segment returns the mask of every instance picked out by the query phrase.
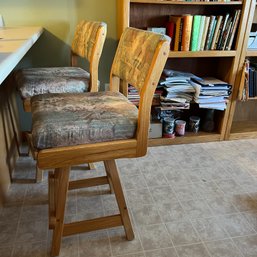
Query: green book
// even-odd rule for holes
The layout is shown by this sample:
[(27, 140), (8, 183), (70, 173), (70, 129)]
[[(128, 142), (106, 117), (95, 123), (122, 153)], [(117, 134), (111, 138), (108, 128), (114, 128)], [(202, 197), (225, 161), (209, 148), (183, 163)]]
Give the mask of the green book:
[(201, 19), (201, 15), (195, 15), (193, 18), (193, 23), (192, 28), (191, 39), (190, 50), (193, 51), (197, 51), (198, 47), (198, 40), (200, 27)]

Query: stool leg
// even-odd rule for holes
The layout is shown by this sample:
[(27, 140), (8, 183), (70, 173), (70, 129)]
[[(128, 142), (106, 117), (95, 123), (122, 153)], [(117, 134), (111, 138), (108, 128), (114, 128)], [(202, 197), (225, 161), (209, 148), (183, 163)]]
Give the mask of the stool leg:
[(36, 183), (38, 183), (42, 182), (43, 178), (43, 170), (38, 168), (37, 166), (36, 168)]
[(55, 223), (56, 211), (55, 194), (54, 196), (55, 190), (55, 181), (54, 172), (52, 171), (51, 170), (48, 174), (48, 204), (49, 210), (48, 208), (49, 216), (49, 229), (54, 229)]
[[(59, 255), (62, 237), (64, 224), (64, 218), (66, 201), (68, 189), (69, 181), (69, 174), (70, 168), (68, 167), (64, 167), (66, 168), (61, 168), (55, 169), (55, 177), (56, 181), (54, 191), (55, 189), (56, 215), (56, 220), (53, 232), (52, 246), (51, 251), (51, 256), (55, 256)], [(57, 183), (57, 187), (56, 189), (56, 185)]]
[(107, 176), (108, 181), (110, 188), (110, 193), (113, 194), (114, 192), (113, 185), (111, 179), (110, 173), (109, 166), (105, 161), (104, 163), (105, 169)]
[(119, 208), (121, 217), (124, 227), (127, 239), (129, 240), (133, 240), (134, 239), (134, 235), (127, 208), (119, 177), (118, 170), (116, 165), (115, 160), (107, 160), (109, 161), (104, 161), (106, 167), (107, 167), (106, 171), (108, 171), (110, 178), (112, 182), (113, 188), (116, 198)]

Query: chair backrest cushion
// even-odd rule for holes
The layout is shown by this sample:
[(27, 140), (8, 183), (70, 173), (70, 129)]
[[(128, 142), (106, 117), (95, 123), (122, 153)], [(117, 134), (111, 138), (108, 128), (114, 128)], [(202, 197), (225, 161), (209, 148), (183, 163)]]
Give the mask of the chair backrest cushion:
[(73, 53), (74, 53), (89, 60), (90, 60), (94, 47), (97, 41), (97, 35), (100, 28), (105, 27), (106, 29), (106, 24), (103, 22), (84, 21), (80, 21), (76, 28), (76, 29), (72, 44), (72, 49)]
[(144, 84), (146, 77), (148, 74), (157, 46), (161, 40), (171, 40), (164, 35), (136, 29), (134, 28), (126, 28), (122, 35), (116, 54), (112, 68), (112, 73), (116, 76), (137, 88), (140, 91)]

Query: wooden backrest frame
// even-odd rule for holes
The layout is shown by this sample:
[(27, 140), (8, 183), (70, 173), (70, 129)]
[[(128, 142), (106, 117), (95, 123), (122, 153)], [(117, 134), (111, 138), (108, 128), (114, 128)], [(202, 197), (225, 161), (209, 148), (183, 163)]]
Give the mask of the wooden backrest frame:
[[(152, 103), (153, 96), (162, 72), (168, 57), (169, 51), (169, 40), (164, 39), (159, 42), (154, 54), (150, 67), (143, 86), (139, 92), (140, 95), (139, 108), (138, 122), (136, 135), (137, 145), (137, 156), (142, 156), (146, 154), (147, 148), (149, 128), (150, 118), (150, 114)], [(110, 91), (119, 91), (122, 86), (128, 82), (121, 79), (113, 74), (113, 65), (112, 67), (110, 77)], [(117, 62), (116, 55), (115, 57), (113, 63)], [(126, 28), (129, 29), (134, 29), (132, 28)]]
[[(102, 26), (100, 26), (97, 32), (96, 39), (94, 46), (92, 50), (92, 53), (89, 60), (85, 57), (85, 58), (89, 63), (90, 82), (89, 83), (89, 92), (97, 92), (98, 90), (98, 72), (99, 62), (102, 52), (107, 33), (107, 28), (106, 24), (102, 22)], [(71, 50), (71, 66), (76, 67), (74, 66), (78, 66), (78, 60), (79, 56)]]

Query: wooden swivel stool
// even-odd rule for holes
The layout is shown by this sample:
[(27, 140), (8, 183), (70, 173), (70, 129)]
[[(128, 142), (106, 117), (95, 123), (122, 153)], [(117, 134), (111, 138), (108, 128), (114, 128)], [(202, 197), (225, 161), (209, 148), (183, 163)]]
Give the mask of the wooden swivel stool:
[[(134, 236), (115, 161), (118, 158), (131, 158), (143, 156), (147, 153), (147, 147), (151, 105), (154, 93), (169, 53), (170, 38), (159, 34), (127, 27), (122, 35), (116, 53), (111, 70), (110, 79), (110, 91), (79, 94), (47, 94), (32, 97), (32, 117), (33, 123), (32, 136), (34, 147), (38, 150), (37, 161), (40, 169), (54, 169), (49, 178), (49, 225), (53, 232), (51, 255), (55, 256), (59, 254), (62, 236), (118, 226), (124, 226), (127, 239), (132, 240)], [(68, 190), (105, 184), (111, 181), (118, 205), (120, 214), (88, 220), (64, 224), (65, 207)], [(69, 182), (69, 174), (71, 166), (88, 162), (104, 161), (107, 176)], [(138, 89), (140, 96), (139, 108), (128, 101), (126, 97), (119, 92), (120, 84), (129, 83)]]
[[(98, 70), (99, 62), (106, 36), (107, 28), (106, 24), (102, 22), (86, 21), (81, 21), (77, 26), (71, 48), (71, 66), (69, 67), (32, 68), (22, 69), (17, 72), (16, 76), (16, 80), (21, 97), (23, 101), (23, 107), (26, 112), (31, 112), (31, 97), (41, 94), (52, 93), (73, 93), (94, 92), (98, 92)], [(85, 58), (88, 63), (89, 61), (89, 72), (79, 67), (78, 66), (78, 58)], [(38, 182), (42, 180), (42, 171), (37, 168), (36, 181)], [(31, 147), (31, 136), (27, 132), (26, 137)], [(90, 168), (94, 168), (93, 164), (89, 164)]]

